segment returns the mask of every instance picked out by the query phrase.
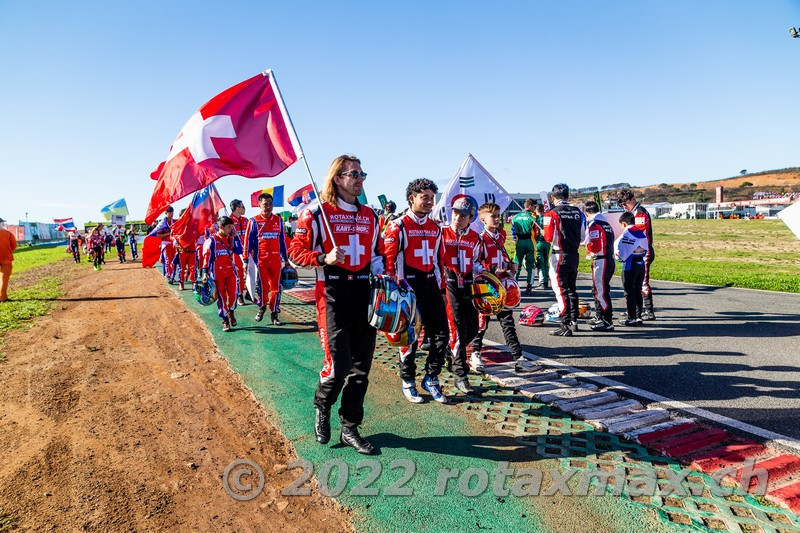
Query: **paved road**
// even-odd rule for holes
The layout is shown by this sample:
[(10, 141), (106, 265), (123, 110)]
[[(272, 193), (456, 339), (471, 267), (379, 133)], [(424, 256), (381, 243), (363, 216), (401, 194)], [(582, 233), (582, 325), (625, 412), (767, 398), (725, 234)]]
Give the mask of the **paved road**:
[[(800, 440), (800, 294), (793, 294), (663, 282), (653, 283), (657, 320), (641, 328), (617, 327), (615, 333), (592, 333), (586, 325), (573, 337), (563, 338), (546, 335), (549, 328), (517, 327), (524, 350), (655, 393), (696, 406), (733, 419), (795, 438)], [(522, 306), (532, 303), (546, 309), (555, 301), (552, 291), (535, 291), (533, 296), (524, 298)], [(622, 311), (624, 303), (620, 279), (612, 280), (613, 303)], [(591, 290), (589, 276), (580, 276), (579, 291), (583, 298), (590, 298)], [(491, 340), (503, 343), (502, 335), (497, 323), (493, 322), (487, 335)]]

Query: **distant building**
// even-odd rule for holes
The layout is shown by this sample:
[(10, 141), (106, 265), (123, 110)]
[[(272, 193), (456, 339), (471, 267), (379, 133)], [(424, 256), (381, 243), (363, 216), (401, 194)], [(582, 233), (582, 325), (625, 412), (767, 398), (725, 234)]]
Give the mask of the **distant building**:
[(766, 198), (751, 200), (728, 202), (716, 202), (708, 204), (707, 218), (727, 218), (734, 214), (740, 217), (755, 216), (761, 214), (765, 216), (775, 216), (779, 212), (792, 203), (792, 195), (775, 198)]
[(657, 218), (661, 218), (665, 215), (670, 215), (674, 206), (669, 202), (656, 202), (656, 203), (644, 205), (651, 217)]
[(670, 213), (674, 218), (695, 219), (703, 219), (707, 218), (707, 213), (708, 203), (698, 202), (690, 202), (688, 203), (678, 203), (672, 204)]

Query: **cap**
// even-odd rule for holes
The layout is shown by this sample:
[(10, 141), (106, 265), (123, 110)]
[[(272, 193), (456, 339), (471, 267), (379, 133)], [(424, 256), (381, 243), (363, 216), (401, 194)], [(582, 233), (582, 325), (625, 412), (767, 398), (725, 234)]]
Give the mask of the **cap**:
[(455, 200), (452, 205), (452, 210), (459, 212), (463, 215), (472, 217), (475, 216), (476, 209), (473, 203), (469, 201), (469, 199), (465, 197), (462, 197)]

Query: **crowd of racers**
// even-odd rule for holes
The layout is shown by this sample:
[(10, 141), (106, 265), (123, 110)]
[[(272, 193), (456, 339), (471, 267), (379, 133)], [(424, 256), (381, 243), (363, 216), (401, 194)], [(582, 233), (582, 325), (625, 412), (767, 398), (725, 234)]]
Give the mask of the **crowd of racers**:
[[(451, 371), (457, 391), (466, 395), (480, 394), (470, 383), (469, 371), (482, 372), (481, 344), (491, 316), (496, 316), (515, 361), (515, 372), (526, 372), (536, 367), (523, 358), (512, 307), (487, 311), (476, 303), (476, 287), (492, 279), (516, 286), (524, 269), (526, 295), (533, 290), (534, 273), (539, 272), (539, 290), (552, 287), (557, 303), (551, 317), (557, 326), (549, 334), (569, 337), (577, 332), (580, 307), (576, 284), (580, 245), (584, 242), (592, 265), (592, 289), (595, 308), (591, 329), (602, 332), (614, 330), (609, 285), (617, 263), (621, 263), (627, 310), (619, 325), (638, 326), (645, 320), (655, 320), (648, 271), (654, 257), (649, 216), (627, 188), (619, 192), (619, 201), (626, 211), (619, 219), (624, 232), (618, 239), (595, 202), (588, 202), (581, 208), (569, 204), (569, 188), (561, 183), (552, 188), (553, 207), (546, 211), (532, 200), (525, 201), (525, 211), (512, 219), (512, 234), (517, 250), (513, 261), (505, 249), (507, 236), (500, 220), (500, 206), (491, 202), (480, 206), (466, 197), (457, 198), (451, 206), (450, 224), (443, 224), (430, 218), (438, 188), (430, 179), (415, 179), (406, 189), (407, 209), (398, 213), (391, 201), (381, 216), (357, 200), (366, 177), (356, 156), (340, 156), (330, 166), (319, 200), (286, 224), (273, 210), (273, 198), (266, 192), (258, 198), (258, 213), (247, 219), (242, 201), (230, 202), (231, 216), (220, 216), (191, 249), (182, 249), (172, 237), (173, 210), (170, 206), (155, 231), (162, 240), (162, 269), (169, 283), (192, 282), (196, 291), (212, 282), (224, 332), (236, 327), (236, 309), (248, 300), (256, 307), (255, 321), (261, 321), (269, 309), (272, 324), (279, 325), (281, 291), (292, 265), (316, 270), (315, 293), (320, 339), (324, 359), (314, 400), (316, 414), (313, 432), (322, 445), (330, 440), (330, 411), (340, 396), (341, 442), (367, 455), (375, 450), (359, 433), (377, 331), (371, 313), (376, 286), (390, 282), (413, 291), (418, 323), (412, 324), (399, 337), (381, 329), (398, 349), (402, 395), (413, 404), (424, 402), (417, 388), (416, 351), (427, 351), (420, 387), (439, 403), (450, 403), (438, 380), (443, 367)], [(519, 315), (524, 324), (534, 325), (529, 306)], [(90, 248), (103, 248), (100, 236), (90, 236)], [(483, 225), (480, 234), (470, 226), (477, 218)]]

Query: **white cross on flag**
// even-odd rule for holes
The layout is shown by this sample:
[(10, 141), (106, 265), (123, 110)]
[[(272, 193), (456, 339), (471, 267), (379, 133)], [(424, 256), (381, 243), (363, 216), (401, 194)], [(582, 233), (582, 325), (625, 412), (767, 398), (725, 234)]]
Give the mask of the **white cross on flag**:
[(219, 178), (228, 175), (236, 175), (248, 178), (275, 177), (302, 156), (295, 133), (287, 117), (272, 71), (267, 71), (225, 90), (204, 104), (186, 123), (172, 145), (168, 157), (150, 176), (157, 181), (144, 219), (149, 225), (172, 203), (209, 185)]
[[(472, 198), (475, 202), (477, 207), (490, 201), (499, 205), (501, 213), (505, 211), (513, 200), (507, 192), (470, 153), (458, 171), (445, 188), (439, 201), (435, 206), (432, 217), (449, 225), (451, 218), (451, 207), (455, 199), (464, 196)], [(483, 231), (483, 226), (479, 221), (476, 214), (476, 218), (471, 227), (478, 232)]]
[(349, 237), (349, 241), (348, 245), (342, 247), (349, 258), (350, 265), (355, 267), (359, 265), (361, 256), (366, 252), (365, 246), (361, 244), (358, 235), (351, 234)]

